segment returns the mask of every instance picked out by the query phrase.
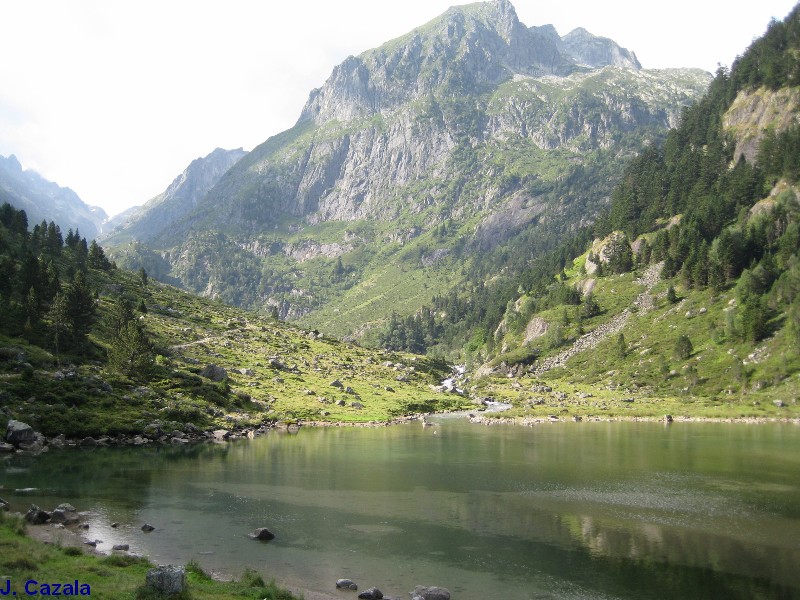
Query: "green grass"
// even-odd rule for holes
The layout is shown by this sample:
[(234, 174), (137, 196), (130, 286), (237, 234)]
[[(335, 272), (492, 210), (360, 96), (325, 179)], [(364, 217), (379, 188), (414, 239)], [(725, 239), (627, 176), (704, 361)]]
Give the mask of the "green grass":
[[(69, 546), (49, 545), (33, 540), (25, 535), (22, 519), (0, 512), (0, 571), (3, 575), (2, 586), (8, 578), (11, 582), (11, 589), (19, 598), (25, 595), (25, 582), (31, 580), (43, 583), (72, 582), (77, 579), (80, 584), (90, 585), (91, 598), (115, 600), (159, 600), (163, 597), (145, 586), (147, 570), (154, 566), (147, 559), (126, 555), (101, 556), (84, 553), (82, 549)], [(187, 590), (183, 595), (170, 597), (185, 600), (199, 600), (217, 598), (233, 598), (283, 600), (295, 600), (295, 596), (271, 582), (266, 583), (262, 575), (250, 569), (246, 570), (238, 581), (224, 582), (215, 580), (208, 576), (195, 561), (187, 565)]]
[[(512, 379), (497, 376), (485, 377), (474, 382), (474, 393), (512, 403), (514, 409), (500, 416), (524, 417), (571, 416), (614, 418), (657, 418), (669, 413), (677, 417), (735, 419), (800, 419), (800, 354), (777, 314), (772, 320), (773, 334), (756, 344), (742, 341), (730, 327), (726, 313), (736, 314), (733, 289), (716, 294), (710, 290), (685, 290), (677, 279), (659, 281), (650, 292), (656, 296), (656, 306), (650, 311), (634, 311), (622, 330), (627, 348), (624, 357), (619, 354), (616, 334), (607, 337), (593, 350), (581, 352), (571, 358), (564, 367), (550, 370), (537, 379), (529, 375)], [(588, 332), (606, 322), (629, 306), (643, 288), (635, 282), (635, 273), (598, 278), (593, 293), (604, 313), (583, 322), (584, 330)], [(527, 357), (544, 343), (535, 339), (530, 348), (519, 346), (521, 336), (508, 334), (502, 339), (511, 348), (491, 361), (494, 367), (503, 360), (512, 365)], [(694, 352), (686, 359), (676, 358), (674, 351), (677, 339), (684, 334), (690, 338)], [(542, 358), (565, 350), (577, 335), (574, 322), (564, 328), (570, 338), (564, 346), (552, 349), (542, 348)], [(579, 256), (567, 272), (569, 285), (575, 285), (582, 279)], [(561, 319), (564, 307), (556, 307), (537, 314), (550, 323)], [(677, 289), (679, 302), (670, 305), (663, 296), (670, 285)], [(536, 390), (544, 384), (554, 391), (545, 393)], [(568, 315), (572, 319), (572, 307), (567, 307)], [(783, 402), (786, 406), (776, 406), (775, 400)]]
[[(20, 346), (32, 368), (23, 369), (16, 363), (0, 362), (0, 405), (6, 409), (9, 417), (24, 421), (48, 436), (64, 433), (69, 437), (141, 433), (145, 425), (159, 419), (166, 430), (183, 429), (187, 422), (202, 428), (252, 427), (285, 419), (359, 423), (391, 420), (411, 413), (440, 411), (460, 407), (453, 397), (431, 389), (448, 373), (447, 364), (410, 354), (370, 350), (274, 322), (251, 313), (192, 295), (163, 284), (151, 282), (144, 291), (133, 275), (120, 272), (115, 275), (129, 297), (144, 297), (149, 312), (139, 316), (160, 355), (150, 377), (131, 379), (107, 370), (102, 360), (88, 361), (80, 357), (62, 356), (60, 368), (53, 354), (17, 338), (0, 338), (0, 347)], [(100, 317), (90, 333), (96, 356), (102, 358), (111, 339), (101, 317), (112, 307), (112, 297), (101, 294), (98, 307)], [(228, 376), (225, 382), (214, 382), (201, 376), (202, 367), (213, 363), (226, 369)], [(342, 388), (330, 385), (335, 379), (342, 383)]]

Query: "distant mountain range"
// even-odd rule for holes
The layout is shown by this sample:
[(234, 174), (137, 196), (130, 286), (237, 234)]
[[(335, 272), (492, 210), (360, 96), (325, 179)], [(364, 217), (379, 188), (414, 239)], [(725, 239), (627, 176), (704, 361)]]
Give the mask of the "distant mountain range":
[(25, 210), (31, 226), (44, 220), (56, 222), (65, 232), (69, 229), (77, 230), (88, 239), (96, 238), (108, 216), (102, 208), (85, 204), (72, 189), (62, 187), (45, 179), (35, 171), (22, 169), (21, 165), (15, 156), (11, 156), (7, 158), (0, 156), (0, 202), (7, 202), (18, 209)]
[(147, 242), (158, 237), (174, 223), (190, 213), (207, 193), (236, 162), (248, 154), (243, 149), (228, 150), (217, 148), (207, 156), (195, 159), (170, 185), (165, 191), (150, 200), (142, 206), (132, 208), (111, 220), (105, 229), (108, 235), (120, 235), (115, 239), (129, 238)]

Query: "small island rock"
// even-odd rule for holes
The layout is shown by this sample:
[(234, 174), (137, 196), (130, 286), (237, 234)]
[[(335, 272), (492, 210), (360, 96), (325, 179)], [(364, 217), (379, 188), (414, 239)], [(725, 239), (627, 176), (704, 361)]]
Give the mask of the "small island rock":
[(251, 538), (261, 541), (266, 541), (274, 539), (275, 535), (271, 531), (266, 528), (259, 528), (255, 530), (250, 534)]

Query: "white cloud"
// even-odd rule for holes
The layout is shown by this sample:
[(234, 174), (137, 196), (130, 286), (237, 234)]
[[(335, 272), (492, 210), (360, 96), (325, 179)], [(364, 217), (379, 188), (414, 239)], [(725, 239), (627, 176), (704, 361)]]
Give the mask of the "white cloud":
[[(252, 0), (205, 1), (35, 0), (4, 0), (3, 9), (4, 30), (0, 44), (0, 155), (16, 154), (24, 166), (73, 189), (89, 204), (100, 204), (111, 214), (156, 195), (192, 160), (218, 147), (249, 149), (294, 123), (311, 88), (320, 86), (338, 61), (405, 33), (442, 13), (453, 0), (409, 0), (392, 4), (362, 0), (275, 2)], [(514, 3), (521, 20), (528, 25), (554, 24), (562, 35), (579, 25), (635, 51), (645, 67), (693, 66), (714, 70), (718, 62), (728, 64), (765, 30), (770, 17), (784, 18), (794, 4), (787, 0), (769, 0), (732, 7), (729, 2), (673, 0), (666, 10), (639, 2), (583, 0), (554, 2), (519, 0)]]

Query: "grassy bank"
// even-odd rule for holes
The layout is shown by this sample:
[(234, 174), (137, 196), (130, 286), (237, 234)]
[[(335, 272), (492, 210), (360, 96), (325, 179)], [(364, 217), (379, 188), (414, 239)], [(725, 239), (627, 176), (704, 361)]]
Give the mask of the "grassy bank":
[[(123, 554), (104, 556), (85, 553), (82, 548), (58, 543), (46, 544), (26, 536), (26, 527), (21, 518), (0, 512), (0, 593), (6, 590), (6, 580), (10, 580), (10, 589), (18, 598), (26, 595), (25, 584), (31, 580), (37, 581), (29, 591), (41, 588), (43, 584), (80, 582), (89, 586), (90, 597), (95, 599), (134, 600), (156, 599), (162, 597), (145, 586), (146, 571), (154, 566), (147, 559)], [(226, 582), (213, 580), (194, 562), (187, 565), (187, 591), (177, 598), (184, 600), (195, 599), (241, 598), (279, 600), (296, 600), (291, 593), (265, 581), (261, 575), (251, 570), (246, 570), (238, 581)]]

